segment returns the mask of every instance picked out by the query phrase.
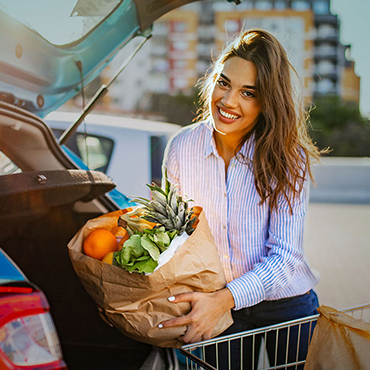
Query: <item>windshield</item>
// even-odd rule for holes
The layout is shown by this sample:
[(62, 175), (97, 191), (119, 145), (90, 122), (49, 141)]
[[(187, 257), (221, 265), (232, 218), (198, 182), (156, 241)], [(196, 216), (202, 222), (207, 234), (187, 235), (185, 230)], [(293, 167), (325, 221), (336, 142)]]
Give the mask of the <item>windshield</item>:
[(62, 45), (69, 44), (78, 40), (84, 36), (105, 18), (122, 0), (31, 0), (0, 0), (0, 8), (9, 14), (37, 32), (49, 42), (56, 45)]

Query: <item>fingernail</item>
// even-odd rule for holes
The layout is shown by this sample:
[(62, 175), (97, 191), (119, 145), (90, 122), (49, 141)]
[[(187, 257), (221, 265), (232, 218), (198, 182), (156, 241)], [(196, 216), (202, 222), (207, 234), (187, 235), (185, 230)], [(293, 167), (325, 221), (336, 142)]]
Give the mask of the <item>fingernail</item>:
[(174, 302), (175, 298), (174, 296), (170, 296), (169, 298), (168, 296), (168, 301), (172, 302), (173, 300)]
[(158, 327), (159, 328), (163, 328), (163, 324), (159, 324)]

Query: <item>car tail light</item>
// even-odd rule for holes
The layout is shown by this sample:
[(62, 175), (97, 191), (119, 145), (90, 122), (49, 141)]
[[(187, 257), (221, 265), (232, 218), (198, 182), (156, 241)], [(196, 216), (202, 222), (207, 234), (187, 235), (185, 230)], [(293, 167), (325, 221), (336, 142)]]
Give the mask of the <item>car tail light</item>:
[(49, 310), (49, 306), (43, 293), (29, 286), (0, 286), (0, 369), (23, 370), (57, 370), (68, 369), (62, 359), (62, 355), (59, 340)]

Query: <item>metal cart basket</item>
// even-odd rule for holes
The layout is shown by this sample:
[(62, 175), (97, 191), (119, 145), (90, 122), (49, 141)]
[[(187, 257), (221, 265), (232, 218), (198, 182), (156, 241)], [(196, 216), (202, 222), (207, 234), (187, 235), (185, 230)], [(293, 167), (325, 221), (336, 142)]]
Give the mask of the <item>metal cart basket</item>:
[[(192, 370), (203, 369), (210, 370), (221, 369), (219, 370), (250, 369), (266, 370), (271, 369), (301, 369), (304, 367), (305, 359), (309, 344), (311, 340), (313, 331), (319, 315), (315, 315), (262, 328), (251, 330), (196, 343), (182, 346), (180, 351), (186, 358), (186, 370)], [(368, 304), (346, 309), (341, 311), (355, 318), (370, 322), (370, 303)], [(281, 338), (285, 343), (285, 355), (283, 359), (281, 357), (281, 348), (279, 347), (280, 358), (278, 358), (277, 352), (278, 342), (281, 346)], [(230, 356), (232, 350), (234, 360), (236, 352), (240, 362), (237, 366), (231, 363)], [(293, 345), (296, 350), (293, 356), (288, 347)], [(302, 340), (303, 336), (307, 336), (307, 340)], [(243, 358), (243, 354), (245, 358), (248, 352), (248, 359)], [(266, 355), (269, 349), (269, 357)], [(210, 362), (209, 358), (214, 358)]]

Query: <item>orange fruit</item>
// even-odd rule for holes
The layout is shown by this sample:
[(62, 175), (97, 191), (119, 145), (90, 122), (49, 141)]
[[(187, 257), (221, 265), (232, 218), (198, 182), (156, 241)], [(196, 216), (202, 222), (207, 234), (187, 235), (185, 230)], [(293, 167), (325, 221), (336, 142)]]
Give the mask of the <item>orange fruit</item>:
[(124, 243), (129, 239), (129, 235), (127, 231), (124, 228), (123, 230), (123, 235), (121, 240), (119, 240), (118, 244), (118, 248), (116, 249), (121, 250), (122, 248)]
[(103, 257), (102, 262), (113, 265), (113, 259), (114, 251), (108, 253)]
[(95, 229), (90, 233), (84, 241), (83, 246), (83, 250), (85, 254), (95, 259), (102, 260), (105, 255), (110, 252), (118, 251), (118, 245), (117, 240), (114, 234), (109, 231), (105, 229)]
[(191, 217), (192, 220), (195, 217), (197, 217), (196, 221), (195, 221), (192, 226), (195, 230), (199, 222), (199, 216), (203, 209), (199, 206), (195, 206), (190, 209), (194, 212)]

